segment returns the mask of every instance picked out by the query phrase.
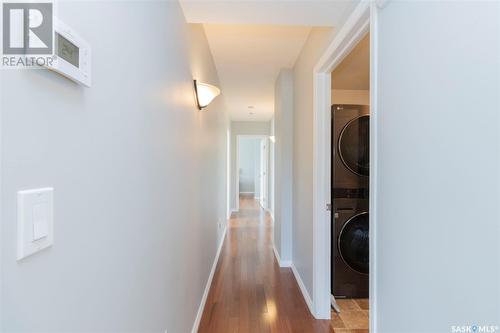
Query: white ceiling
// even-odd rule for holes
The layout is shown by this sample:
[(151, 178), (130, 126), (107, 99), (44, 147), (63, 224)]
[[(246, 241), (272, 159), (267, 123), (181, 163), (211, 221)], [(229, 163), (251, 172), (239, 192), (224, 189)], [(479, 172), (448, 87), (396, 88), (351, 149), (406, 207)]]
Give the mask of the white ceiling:
[(324, 26), (326, 27), (339, 26), (345, 21), (347, 14), (359, 0), (180, 0), (186, 19), (189, 23), (236, 24), (298, 25), (313, 26)]
[(267, 121), (272, 117), (274, 110), (274, 83), (281, 68), (292, 68), (307, 38), (311, 28), (306, 27), (240, 25), (209, 25), (204, 25), (206, 34), (217, 69), (226, 104), (233, 120)]
[(332, 85), (333, 89), (360, 90), (369, 90), (370, 56), (370, 51), (369, 34), (357, 44), (351, 52), (335, 69), (332, 73)]
[(312, 27), (322, 26), (327, 27), (340, 27), (359, 0), (346, 1), (332, 0), (253, 0), (249, 1), (235, 0), (180, 0), (186, 19), (189, 23), (203, 23), (206, 34), (217, 69), (222, 90), (232, 120), (265, 121), (270, 119), (274, 111), (274, 84), (280, 69), (293, 67)]

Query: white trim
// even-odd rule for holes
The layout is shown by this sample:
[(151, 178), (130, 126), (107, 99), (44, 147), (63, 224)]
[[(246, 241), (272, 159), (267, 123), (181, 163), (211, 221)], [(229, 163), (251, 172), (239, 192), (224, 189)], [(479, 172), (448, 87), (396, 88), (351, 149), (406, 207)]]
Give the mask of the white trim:
[(271, 218), (273, 223), (274, 223), (274, 214), (272, 210), (268, 208), (265, 208), (266, 212), (270, 215)]
[(273, 247), (273, 251), (278, 264), (281, 268), (287, 267), (291, 267), (292, 266), (292, 262), (288, 260), (281, 260), (280, 256), (274, 244)]
[(280, 263), (280, 267), (285, 268), (292, 267), (293, 264), (292, 261), (288, 260), (281, 260)]
[[(330, 212), (326, 210), (327, 203), (330, 203), (330, 178), (329, 171), (330, 141), (325, 139), (329, 135), (330, 113), (320, 111), (314, 113), (314, 132), (313, 171), (313, 294), (314, 304), (312, 313), (316, 319), (330, 319), (331, 315), (330, 310), (330, 241)], [(319, 73), (315, 75), (315, 99), (323, 100), (330, 99), (330, 74)], [(315, 105), (315, 110), (321, 106)], [(328, 101), (328, 111), (330, 109)]]
[(203, 313), (208, 296), (210, 290), (217, 265), (218, 261), (226, 235), (227, 231), (227, 224), (224, 229), (223, 234), (218, 247), (216, 255), (214, 259), (212, 267), (208, 278), (202, 298), (199, 307), (192, 329), (191, 333), (197, 333)]
[[(2, 146), (3, 147), (2, 137), (0, 134), (0, 203), (4, 203), (4, 194), (2, 190), (3, 186), (3, 181), (2, 177), (3, 171), (3, 164), (2, 162), (4, 157), (3, 152)], [(3, 205), (0, 204), (0, 240), (3, 240), (3, 220), (2, 215), (3, 217)], [(0, 301), (0, 330), (3, 322), (3, 302)], [(3, 283), (3, 266), (0, 262), (0, 290), (2, 289)], [(0, 112), (0, 133), (3, 126), (3, 112)], [(4, 259), (3, 258), (3, 241), (0, 245), (0, 261)], [(0, 81), (0, 100), (2, 97), (3, 91), (3, 87)], [(3, 18), (3, 5), (0, 10), (0, 14)]]
[(301, 291), (305, 301), (308, 307), (310, 312), (313, 313), (313, 303), (311, 298), (296, 268), (294, 264), (292, 262), (290, 268), (291, 266), (292, 271)]
[[(330, 267), (331, 247), (331, 213), (326, 208), (331, 202), (331, 185), (330, 178), (331, 150), (331, 72), (350, 52), (365, 35), (369, 30), (371, 1), (361, 1), (352, 13), (337, 35), (326, 49), (314, 69), (314, 102), (313, 159), (313, 298), (314, 302), (311, 311), (316, 319), (331, 319), (331, 271)], [(370, 243), (370, 253), (374, 251), (371, 241)], [(370, 267), (375, 266), (372, 261)], [(375, 190), (370, 186), (370, 191)], [(372, 80), (372, 84), (376, 83)]]
[(377, 101), (378, 87), (377, 83), (378, 79), (378, 72), (377, 68), (378, 58), (378, 12), (388, 4), (388, 0), (378, 1), (377, 5), (372, 4), (370, 10), (370, 174), (372, 175), (369, 180), (369, 217), (369, 237), (370, 241), (369, 248), (369, 260), (370, 264), (369, 285), (369, 332), (377, 333), (377, 286), (376, 282), (377, 274), (377, 235), (377, 228), (378, 184), (377, 180), (378, 168), (378, 107)]
[(250, 195), (255, 193), (253, 192), (239, 192), (240, 196), (242, 194), (246, 195)]
[(236, 136), (236, 158), (235, 162), (236, 166), (235, 173), (235, 191), (234, 196), (236, 211), (239, 211), (240, 190), (239, 187), (239, 160), (239, 142), (240, 140), (238, 136)]
[(278, 263), (279, 265), (281, 261), (280, 259), (280, 256), (276, 248), (275, 244), (273, 244), (273, 251), (276, 259)]
[(229, 219), (231, 215), (232, 209), (231, 204), (232, 206), (231, 187), (231, 160), (232, 162), (231, 155), (231, 130), (230, 126), (227, 127), (226, 138), (227, 142), (226, 143), (226, 150), (227, 148), (226, 155), (226, 209), (227, 219)]

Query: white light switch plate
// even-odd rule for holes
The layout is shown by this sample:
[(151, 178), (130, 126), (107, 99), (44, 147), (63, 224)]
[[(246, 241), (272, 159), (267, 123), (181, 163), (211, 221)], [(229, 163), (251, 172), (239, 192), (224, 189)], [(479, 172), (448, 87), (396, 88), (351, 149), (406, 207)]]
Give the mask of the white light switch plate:
[(26, 257), (50, 246), (53, 244), (53, 188), (42, 188), (40, 189), (18, 191), (17, 242), (17, 261)]

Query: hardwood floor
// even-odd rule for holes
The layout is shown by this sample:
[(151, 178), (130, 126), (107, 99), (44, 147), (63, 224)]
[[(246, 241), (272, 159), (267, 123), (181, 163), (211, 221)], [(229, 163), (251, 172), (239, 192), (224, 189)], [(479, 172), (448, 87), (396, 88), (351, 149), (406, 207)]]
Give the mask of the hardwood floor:
[(252, 198), (240, 198), (240, 212), (233, 215), (229, 223), (229, 227), (198, 331), (204, 333), (217, 333), (236, 332), (241, 333), (290, 332), (305, 333), (328, 332), (367, 332), (367, 330), (350, 330), (354, 327), (345, 325), (342, 319), (334, 317), (332, 321), (315, 319), (310, 313), (290, 268), (279, 268), (274, 256), (272, 245), (272, 228), (270, 218)]

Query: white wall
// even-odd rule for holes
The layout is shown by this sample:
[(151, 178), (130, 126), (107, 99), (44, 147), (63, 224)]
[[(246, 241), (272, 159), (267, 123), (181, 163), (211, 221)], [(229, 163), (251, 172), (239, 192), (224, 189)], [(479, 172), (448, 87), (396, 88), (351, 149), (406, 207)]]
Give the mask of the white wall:
[(500, 325), (500, 62), (500, 2), (405, 2), (391, 1), (380, 11), (377, 25), (377, 103), (378, 149), (376, 243), (377, 257), (376, 277), (377, 295), (377, 332), (452, 332), (452, 325)]
[(293, 181), (293, 105), (293, 71), (290, 69), (282, 69), (275, 83), (275, 115), (274, 122), (276, 142), (275, 145), (276, 162), (275, 191), (275, 202), (274, 219), (275, 223), (274, 238), (275, 247), (283, 261), (290, 261), (292, 258), (292, 241)]
[(370, 105), (369, 100), (370, 97), (369, 90), (351, 90), (335, 89), (331, 91), (331, 98), (332, 104), (345, 104), (366, 105)]
[[(275, 146), (275, 142), (269, 139), (269, 157), (268, 170), (269, 168), (268, 175), (268, 209), (274, 221), (275, 201)], [(275, 117), (273, 116), (270, 122), (270, 136), (275, 136)]]
[(319, 57), (333, 36), (332, 30), (324, 28), (314, 28), (311, 33), (293, 69), (294, 73), (293, 152), (293, 246), (292, 252), (293, 262), (309, 294), (312, 295), (313, 237), (313, 180), (312, 176), (313, 164), (313, 69)]
[(238, 141), (239, 141), (238, 153), (239, 157), (239, 193), (251, 193), (255, 194), (258, 191), (257, 184), (258, 173), (260, 168), (260, 140), (255, 138), (250, 138), (240, 137)]
[[(59, 2), (59, 17), (79, 32), (93, 47), (93, 88), (83, 88), (54, 73), (43, 70), (2, 70), (1, 184), (2, 200), (1, 279), (2, 331), (54, 332), (58, 331), (117, 332), (131, 331), (185, 333), (191, 330), (221, 235), (217, 228), (217, 221), (225, 219), (225, 138), (227, 123), (221, 97), (202, 113), (197, 110), (193, 96), (192, 78), (219, 84), (202, 26), (187, 27), (178, 3), (169, 1), (84, 1), (80, 2)], [(16, 261), (16, 191), (45, 186), (55, 187), (55, 246), (20, 262)]]
[(255, 155), (254, 162), (254, 185), (255, 183), (254, 190), (255, 188), (254, 194), (255, 198), (260, 198), (261, 188), (261, 182), (260, 184), (261, 176), (261, 149), (260, 145), (261, 139), (259, 139), (254, 141), (254, 157)]
[(237, 139), (238, 135), (264, 135), (268, 136), (270, 132), (270, 122), (248, 122), (232, 121), (231, 124), (231, 194), (230, 192), (231, 200), (231, 209), (236, 211), (238, 198), (237, 191), (236, 181), (237, 169), (237, 164), (236, 160), (237, 156), (236, 150), (237, 144)]

